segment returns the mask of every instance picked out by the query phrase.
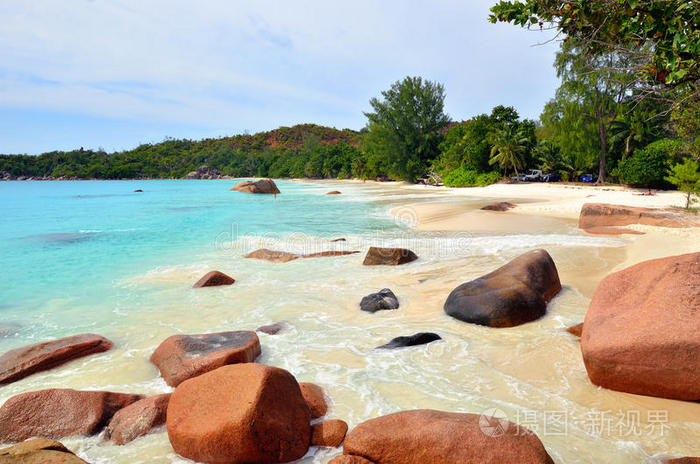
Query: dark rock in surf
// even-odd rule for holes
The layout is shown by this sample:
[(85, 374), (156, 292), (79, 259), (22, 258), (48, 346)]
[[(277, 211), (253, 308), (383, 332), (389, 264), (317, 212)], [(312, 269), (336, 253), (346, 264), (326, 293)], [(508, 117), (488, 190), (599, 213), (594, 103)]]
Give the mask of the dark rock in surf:
[(278, 333), (286, 327), (286, 324), (282, 322), (277, 322), (279, 323), (275, 323), (258, 327), (255, 332), (260, 332), (265, 333), (269, 335), (274, 335)]
[(385, 288), (377, 292), (363, 297), (360, 303), (361, 310), (373, 313), (380, 310), (391, 310), (399, 308), (399, 301), (393, 292), (389, 288)]
[(418, 259), (418, 257), (415, 253), (408, 249), (396, 248), (392, 248), (370, 247), (363, 262), (363, 265), (401, 265)]
[(513, 327), (542, 317), (546, 313), (547, 303), (562, 289), (556, 267), (550, 255), (543, 248), (523, 254), (500, 268), (475, 280), (460, 285), (451, 292), (444, 305), (444, 309), (447, 314), (465, 322), (494, 327)]
[(441, 340), (440, 336), (434, 333), (426, 332), (422, 332), (409, 336), (404, 336), (396, 337), (386, 344), (376, 347), (379, 349), (392, 349), (426, 344), (437, 340)]
[(193, 288), (209, 287), (213, 286), (217, 286), (232, 285), (236, 280), (227, 275), (219, 271), (210, 271), (197, 281), (193, 286)]

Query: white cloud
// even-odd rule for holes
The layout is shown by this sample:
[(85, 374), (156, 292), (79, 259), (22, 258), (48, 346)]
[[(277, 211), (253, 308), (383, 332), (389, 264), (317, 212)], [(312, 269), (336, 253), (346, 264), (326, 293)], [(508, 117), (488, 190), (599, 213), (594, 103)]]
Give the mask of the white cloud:
[(446, 84), (448, 111), (458, 120), (488, 110), (497, 103), (516, 106), (524, 116), (535, 117), (557, 86), (551, 64), (556, 46), (532, 47), (546, 37), (505, 24), (492, 25), (486, 20), (492, 0), (462, 1), (281, 1), (149, 1), (105, 0), (83, 1), (33, 0), (29, 2), (10, 1), (0, 4), (0, 45), (0, 108), (17, 108), (86, 114), (100, 117), (229, 128), (229, 132), (264, 129), (303, 121), (357, 128), (362, 127), (368, 99), (404, 75), (420, 75)]

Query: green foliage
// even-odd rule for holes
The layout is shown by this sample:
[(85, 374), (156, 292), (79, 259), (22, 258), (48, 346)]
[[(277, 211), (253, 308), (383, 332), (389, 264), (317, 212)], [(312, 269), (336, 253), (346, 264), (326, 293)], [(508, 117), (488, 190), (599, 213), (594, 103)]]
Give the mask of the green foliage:
[(278, 177), (325, 177), (336, 178), (341, 174), (346, 177), (357, 175), (355, 167), (364, 163), (364, 156), (359, 149), (360, 135), (347, 129), (341, 130), (310, 124), (304, 124), (251, 135), (243, 135), (198, 141), (167, 139), (160, 143), (142, 145), (132, 150), (109, 154), (102, 151), (78, 150), (67, 152), (49, 152), (38, 156), (14, 155), (0, 155), (0, 172), (7, 172), (16, 176), (116, 179), (129, 178), (180, 178), (203, 165), (220, 170), (223, 175), (239, 177), (265, 176)]
[(468, 169), (464, 167), (460, 167), (451, 171), (443, 177), (443, 182), (445, 186), (452, 187), (461, 187), (484, 186), (496, 183), (500, 176), (500, 174), (494, 171), (485, 173), (481, 173), (475, 170)]
[(370, 104), (374, 111), (365, 114), (368, 119), (368, 130), (364, 145), (368, 158), (368, 165), (374, 171), (387, 174), (395, 178), (412, 181), (425, 174), (430, 164), (439, 153), (438, 147), (442, 139), (442, 130), (449, 124), (449, 118), (444, 112), (444, 88), (441, 84), (423, 80), (419, 77), (407, 77), (400, 81), (395, 82), (390, 89), (382, 92), (382, 99), (372, 98)]
[(452, 126), (447, 132), (444, 140), (440, 146), (441, 154), (434, 164), (436, 170), (440, 172), (448, 172), (459, 167), (480, 172), (487, 172), (491, 170), (490, 159), (494, 136), (499, 131), (507, 128), (520, 134), (523, 141), (523, 145), (520, 156), (524, 164), (529, 165), (532, 161), (532, 151), (537, 142), (535, 122), (528, 120), (520, 121), (518, 113), (513, 107), (497, 106), (492, 111), (491, 115), (482, 114), (464, 122)]
[(671, 167), (671, 174), (665, 179), (673, 184), (680, 190), (686, 193), (686, 209), (688, 209), (694, 201), (696, 196), (700, 195), (700, 173), (697, 161), (690, 159), (685, 159), (684, 163), (677, 163)]
[(552, 25), (568, 39), (575, 41), (584, 55), (597, 55), (613, 52), (635, 55), (643, 59), (639, 66), (629, 68), (629, 72), (640, 75), (651, 84), (677, 85), (684, 82), (694, 82), (700, 78), (700, 10), (696, 0), (517, 0), (513, 1), (500, 1), (491, 8), (490, 22), (505, 21), (524, 27)]
[(692, 154), (695, 158), (700, 158), (700, 94), (688, 96), (673, 112), (670, 119), (673, 126), (678, 135), (683, 141), (688, 152)]
[(523, 154), (527, 148), (528, 141), (522, 130), (510, 125), (502, 128), (491, 134), (491, 142), (492, 146), (489, 164), (498, 164), (501, 169), (505, 171), (511, 167), (514, 169), (516, 176), (518, 176), (518, 168), (524, 168)]
[(649, 188), (654, 187), (660, 187), (664, 185), (664, 181), (668, 173), (669, 165), (672, 159), (677, 156), (681, 146), (680, 141), (665, 139), (654, 142), (641, 149), (636, 151), (634, 155), (623, 160), (613, 172), (613, 175), (619, 178), (621, 182), (629, 185), (640, 186)]

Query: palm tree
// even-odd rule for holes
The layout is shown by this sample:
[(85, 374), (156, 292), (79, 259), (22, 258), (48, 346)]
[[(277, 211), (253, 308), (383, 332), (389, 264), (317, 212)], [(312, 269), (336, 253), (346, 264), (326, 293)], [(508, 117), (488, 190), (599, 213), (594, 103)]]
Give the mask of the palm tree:
[(516, 176), (519, 180), (518, 168), (523, 166), (523, 162), (521, 155), (527, 147), (527, 139), (517, 130), (512, 126), (507, 126), (493, 133), (491, 140), (492, 146), (489, 164), (492, 165), (497, 163), (504, 170), (511, 166), (514, 170)]
[(534, 155), (539, 163), (539, 168), (543, 170), (546, 173), (569, 171), (573, 170), (572, 166), (564, 160), (558, 147), (548, 139), (543, 141), (539, 142), (534, 151)]

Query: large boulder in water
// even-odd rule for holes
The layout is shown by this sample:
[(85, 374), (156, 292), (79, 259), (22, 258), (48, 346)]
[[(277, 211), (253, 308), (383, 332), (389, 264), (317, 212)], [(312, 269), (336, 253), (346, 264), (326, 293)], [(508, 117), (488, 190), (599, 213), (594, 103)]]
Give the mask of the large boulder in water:
[(113, 417), (109, 423), (105, 431), (105, 440), (109, 440), (119, 445), (123, 445), (137, 438), (146, 434), (154, 428), (163, 425), (166, 419), (166, 414), (169, 401), (171, 394), (167, 393), (142, 399), (133, 403), (118, 411)]
[(10, 383), (21, 379), (34, 373), (54, 368), (72, 360), (92, 354), (107, 351), (113, 347), (112, 342), (103, 337), (93, 334), (83, 334), (36, 344), (11, 350), (0, 356), (0, 384)]
[(463, 321), (493, 327), (513, 327), (537, 319), (545, 314), (547, 303), (562, 289), (556, 267), (550, 255), (543, 249), (531, 251), (520, 256), (489, 274), (456, 287), (449, 295), (444, 305), (444, 309), (447, 314)]
[(399, 301), (393, 292), (389, 288), (385, 288), (376, 293), (373, 293), (362, 298), (360, 305), (361, 310), (373, 313), (382, 310), (391, 310), (399, 308)]
[(280, 192), (274, 181), (271, 179), (262, 179), (255, 182), (249, 181), (245, 181), (237, 183), (231, 190), (236, 191), (247, 193), (270, 194), (279, 194)]
[(307, 452), (311, 438), (309, 409), (301, 394), (298, 383), (290, 373), (282, 369), (254, 363), (247, 363), (223, 367), (184, 382), (178, 386), (172, 396), (168, 407), (166, 424), (169, 438), (174, 450), (180, 455), (198, 462), (239, 464), (250, 463), (270, 463), (287, 462), (299, 459)]
[(214, 286), (220, 286), (231, 285), (235, 283), (235, 279), (219, 271), (210, 271), (197, 281), (193, 286), (193, 288), (198, 288)]
[(119, 393), (104, 391), (81, 391), (69, 389), (48, 389), (16, 395), (7, 400), (0, 409), (0, 442), (18, 442), (32, 437), (57, 438), (75, 435), (93, 435), (100, 432), (118, 410), (143, 398), (143, 395)]
[(396, 248), (392, 248), (370, 247), (363, 262), (363, 265), (401, 265), (418, 259), (418, 256), (412, 251), (408, 249)]
[[(524, 464), (554, 464), (538, 437), (528, 430), (507, 421), (474, 414), (453, 413), (431, 410), (413, 410), (395, 413), (369, 420), (358, 425), (345, 437), (344, 454), (360, 456), (375, 464), (443, 464), (466, 463), (493, 464), (513, 463)], [(493, 426), (492, 421), (497, 421), (497, 427)]]
[(261, 353), (261, 347), (257, 334), (252, 331), (232, 331), (207, 334), (185, 335), (175, 335), (168, 338), (160, 344), (151, 357), (151, 362), (157, 366), (167, 384), (171, 386), (176, 386), (185, 380), (213, 370), (228, 364), (253, 362)]
[(32, 439), (4, 449), (0, 450), (0, 464), (88, 464), (78, 457), (59, 442), (51, 440), (41, 439)]
[(690, 401), (700, 401), (700, 252), (646, 261), (607, 276), (599, 285), (589, 306), (582, 330), (581, 347), (584, 361), (589, 377), (594, 384), (607, 388), (624, 392)]
[(697, 219), (673, 210), (665, 209), (637, 207), (596, 203), (587, 203), (582, 206), (579, 219), (579, 228), (586, 230), (592, 229), (594, 231), (604, 227), (614, 227), (635, 224), (676, 228), (698, 226)]

